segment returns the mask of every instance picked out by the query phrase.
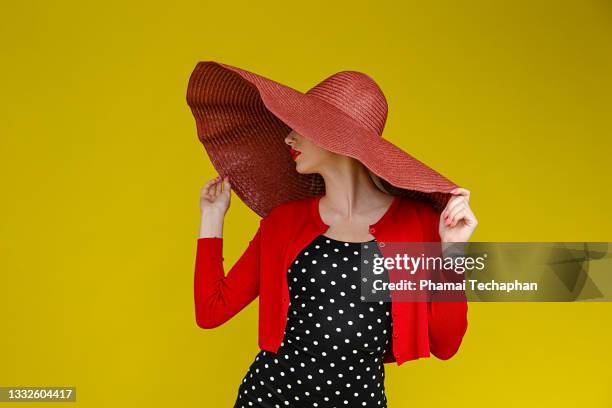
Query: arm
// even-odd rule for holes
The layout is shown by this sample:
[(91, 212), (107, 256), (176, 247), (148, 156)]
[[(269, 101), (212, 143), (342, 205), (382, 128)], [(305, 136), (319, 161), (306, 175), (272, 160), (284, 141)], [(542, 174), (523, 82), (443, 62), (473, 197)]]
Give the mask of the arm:
[(225, 276), (223, 261), (223, 238), (217, 237), (198, 238), (194, 282), (194, 293), (196, 321), (199, 327), (207, 329), (216, 327), (224, 323), (244, 308), (259, 295), (259, 263), (262, 219), (256, 233), (249, 243), (246, 250)]
[(230, 193), (231, 185), (227, 177), (218, 176), (208, 181), (202, 189), (200, 197), (200, 205), (202, 216), (195, 263), (194, 288), (195, 314), (197, 325), (202, 328), (214, 328), (224, 323), (253, 301), (259, 292), (260, 246), (261, 232), (264, 219), (260, 220), (259, 227), (256, 233), (249, 243), (247, 248), (240, 258), (230, 270), (226, 277), (223, 264), (223, 228), (224, 218), (230, 204)]
[[(430, 352), (440, 359), (446, 360), (455, 355), (460, 346), (468, 325), (467, 318), (467, 300), (459, 301), (435, 301), (435, 292), (432, 296), (432, 301), (428, 303), (428, 319)], [(441, 238), (439, 232), (439, 219), (440, 215), (432, 208), (428, 208), (424, 217), (427, 225), (429, 242), (441, 242)], [(440, 254), (442, 254), (442, 244), (440, 247)]]
[(451, 302), (445, 301), (439, 302), (433, 301), (428, 304), (429, 326), (429, 332), (430, 352), (440, 359), (446, 360), (455, 355), (461, 344), (464, 335), (467, 330), (467, 311), (468, 309), (466, 301), (458, 302)]

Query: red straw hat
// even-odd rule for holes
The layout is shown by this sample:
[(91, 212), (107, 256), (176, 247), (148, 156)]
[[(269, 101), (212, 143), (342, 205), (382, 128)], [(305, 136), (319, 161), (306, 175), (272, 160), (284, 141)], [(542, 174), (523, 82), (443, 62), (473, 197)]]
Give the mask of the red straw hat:
[(388, 110), (385, 96), (374, 80), (364, 73), (353, 71), (341, 71), (327, 78), (304, 93), (257, 74), (232, 66), (212, 61), (204, 61), (197, 64), (190, 77), (187, 90), (187, 101), (195, 118), (198, 136), (220, 176), (228, 175), (235, 193), (254, 211), (263, 217), (280, 203), (325, 194), (324, 179), (318, 174), (301, 174), (296, 171), (289, 147), (283, 140), (293, 130), (314, 143), (330, 151), (357, 159), (379, 178), (384, 188), (391, 194), (411, 197), (427, 201), (440, 212), (445, 206), (456, 184), (382, 137)]

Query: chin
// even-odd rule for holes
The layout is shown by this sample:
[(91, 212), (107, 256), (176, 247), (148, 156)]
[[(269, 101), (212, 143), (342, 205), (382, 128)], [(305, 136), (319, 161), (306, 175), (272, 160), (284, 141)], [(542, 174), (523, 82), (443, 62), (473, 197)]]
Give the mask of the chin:
[(296, 167), (296, 171), (301, 174), (309, 174), (313, 172), (310, 169), (306, 168), (303, 167), (305, 166), (300, 166), (300, 164), (297, 164)]

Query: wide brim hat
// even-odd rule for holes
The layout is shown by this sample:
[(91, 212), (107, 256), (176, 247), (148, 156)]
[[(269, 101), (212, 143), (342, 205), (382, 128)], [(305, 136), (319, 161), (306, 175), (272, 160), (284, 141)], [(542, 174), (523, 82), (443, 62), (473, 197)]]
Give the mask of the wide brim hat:
[(324, 179), (318, 174), (299, 174), (284, 138), (293, 130), (314, 143), (330, 151), (357, 159), (379, 178), (382, 185), (392, 195), (406, 196), (426, 201), (439, 211), (443, 209), (452, 195), (450, 191), (458, 186), (447, 178), (382, 137), (388, 110), (385, 96), (372, 78), (358, 71), (341, 71), (327, 78), (304, 93), (265, 77), (234, 66), (213, 61), (197, 62), (189, 80), (187, 90), (187, 102), (195, 118), (198, 138), (205, 148), (214, 167), (221, 176), (229, 176), (233, 189), (246, 205), (263, 218), (275, 207), (285, 202), (325, 194)]

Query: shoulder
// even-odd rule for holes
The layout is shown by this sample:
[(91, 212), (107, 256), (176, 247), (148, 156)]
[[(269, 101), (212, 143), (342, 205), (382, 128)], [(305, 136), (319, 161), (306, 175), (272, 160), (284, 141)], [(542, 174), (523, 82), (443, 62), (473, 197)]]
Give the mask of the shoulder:
[(268, 222), (276, 222), (283, 221), (289, 218), (295, 219), (295, 217), (308, 214), (314, 196), (305, 198), (286, 201), (279, 204), (272, 209), (264, 219)]

